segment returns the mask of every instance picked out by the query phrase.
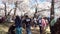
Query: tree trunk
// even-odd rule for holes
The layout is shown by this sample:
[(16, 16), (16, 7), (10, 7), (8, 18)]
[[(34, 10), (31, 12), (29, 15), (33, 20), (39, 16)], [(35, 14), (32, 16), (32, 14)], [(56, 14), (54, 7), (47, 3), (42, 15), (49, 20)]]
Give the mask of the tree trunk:
[(11, 12), (11, 11), (15, 8), (11, 9), (8, 13), (9, 16)]
[[(54, 20), (54, 0), (52, 0), (51, 4), (51, 8), (50, 17), (50, 24), (53, 18)], [(54, 26), (51, 26), (51, 23), (50, 26), (51, 34), (55, 34), (54, 31)]]
[(7, 18), (7, 13), (6, 6), (7, 8), (6, 3), (4, 3), (5, 7), (4, 9), (5, 13), (5, 22)]
[(16, 0), (15, 5), (14, 16), (16, 15), (17, 6), (17, 2)]
[(5, 7), (4, 12), (5, 10), (5, 16), (7, 17), (6, 13), (7, 15), (6, 4), (7, 3), (4, 3)]

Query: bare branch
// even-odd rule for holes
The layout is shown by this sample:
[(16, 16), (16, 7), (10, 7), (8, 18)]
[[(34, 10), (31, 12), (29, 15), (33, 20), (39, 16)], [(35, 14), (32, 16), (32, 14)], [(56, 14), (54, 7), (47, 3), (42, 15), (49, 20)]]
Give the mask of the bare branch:
[(11, 9), (8, 13), (9, 15), (13, 9), (16, 9), (15, 8)]
[(51, 9), (43, 9), (37, 12), (49, 11)]

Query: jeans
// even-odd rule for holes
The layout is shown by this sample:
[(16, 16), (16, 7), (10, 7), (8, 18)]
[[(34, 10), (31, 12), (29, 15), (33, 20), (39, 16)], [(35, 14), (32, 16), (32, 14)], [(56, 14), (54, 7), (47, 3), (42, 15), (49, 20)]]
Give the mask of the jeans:
[(32, 34), (31, 31), (30, 26), (25, 28), (27, 29), (26, 30), (27, 34)]
[(16, 34), (22, 34), (22, 27), (17, 27), (16, 30)]

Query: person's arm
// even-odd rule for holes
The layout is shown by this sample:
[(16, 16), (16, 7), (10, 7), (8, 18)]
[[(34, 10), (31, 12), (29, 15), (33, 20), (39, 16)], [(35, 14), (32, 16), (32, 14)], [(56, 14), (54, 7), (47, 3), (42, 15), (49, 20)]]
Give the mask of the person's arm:
[(31, 24), (32, 20), (31, 18), (30, 20), (30, 24), (32, 27), (32, 22)]

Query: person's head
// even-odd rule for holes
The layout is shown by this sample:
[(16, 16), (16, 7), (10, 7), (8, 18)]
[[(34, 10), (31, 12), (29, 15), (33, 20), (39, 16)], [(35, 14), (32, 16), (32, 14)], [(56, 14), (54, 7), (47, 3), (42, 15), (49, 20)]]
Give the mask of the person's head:
[(43, 19), (47, 19), (47, 17), (42, 17)]
[(29, 15), (25, 15), (25, 18), (29, 17), (27, 16)]
[(19, 19), (19, 16), (17, 14), (16, 19)]

